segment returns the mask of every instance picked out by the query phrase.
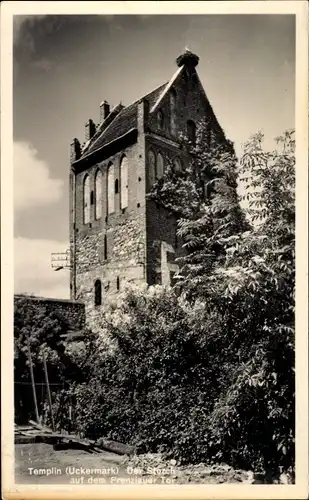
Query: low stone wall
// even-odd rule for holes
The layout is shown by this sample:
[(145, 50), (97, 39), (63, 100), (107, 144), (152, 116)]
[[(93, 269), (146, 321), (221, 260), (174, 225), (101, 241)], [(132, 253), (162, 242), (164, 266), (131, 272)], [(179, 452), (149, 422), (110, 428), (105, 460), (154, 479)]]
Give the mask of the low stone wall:
[(86, 318), (85, 315), (85, 307), (84, 303), (70, 300), (49, 298), (25, 295), (20, 294), (18, 295), (14, 295), (14, 303), (20, 298), (24, 298), (30, 301), (34, 304), (37, 304), (38, 307), (44, 306), (48, 312), (55, 312), (66, 320), (68, 324), (70, 329), (76, 331), (83, 328), (85, 325)]

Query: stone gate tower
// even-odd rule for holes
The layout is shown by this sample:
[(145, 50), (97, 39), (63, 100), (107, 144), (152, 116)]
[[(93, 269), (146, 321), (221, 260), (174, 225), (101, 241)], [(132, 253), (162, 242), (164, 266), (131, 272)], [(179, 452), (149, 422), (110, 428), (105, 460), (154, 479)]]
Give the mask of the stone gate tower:
[(214, 134), (224, 140), (224, 134), (214, 114), (196, 71), (199, 57), (187, 50), (177, 58), (177, 70), (170, 80), (127, 107), (120, 105), (111, 108), (105, 100), (100, 104), (100, 123), (96, 126), (91, 119), (86, 123), (84, 145), (75, 138), (71, 146), (70, 193), (70, 247), (72, 260), (70, 281), (71, 299), (83, 301), (86, 307), (86, 314), (91, 323), (100, 312), (106, 300), (119, 292), (126, 281), (143, 282), (150, 284), (169, 284), (176, 269), (174, 260), (181, 252), (176, 236), (176, 221), (165, 210), (145, 197), (156, 178), (162, 176), (166, 162), (171, 160), (175, 167), (181, 169), (188, 160), (180, 147), (179, 137), (181, 133), (187, 135), (194, 141), (197, 122), (205, 117), (209, 120)]

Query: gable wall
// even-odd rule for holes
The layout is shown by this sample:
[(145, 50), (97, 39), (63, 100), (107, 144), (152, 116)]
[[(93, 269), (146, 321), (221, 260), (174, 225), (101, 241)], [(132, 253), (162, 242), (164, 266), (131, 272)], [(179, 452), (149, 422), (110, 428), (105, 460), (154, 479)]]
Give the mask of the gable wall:
[[(187, 120), (192, 120), (197, 124), (201, 119), (210, 118), (214, 129), (216, 128), (216, 121), (209, 103), (202, 90), (195, 71), (188, 73), (184, 70), (172, 87), (176, 92), (176, 113), (175, 117), (176, 135), (171, 134), (171, 110), (169, 92), (165, 95), (156, 111), (149, 114), (149, 133), (146, 140), (146, 158), (150, 148), (157, 154), (161, 152), (168, 162), (178, 157), (185, 165), (189, 160), (177, 143), (180, 134), (186, 134), (186, 126)], [(166, 283), (166, 277), (173, 268), (174, 259), (184, 254), (180, 240), (176, 236), (177, 223), (176, 218), (152, 201), (148, 200), (146, 206), (147, 250), (147, 280), (149, 284), (155, 284)], [(160, 131), (158, 117), (159, 109), (164, 115), (164, 129)], [(146, 159), (146, 170), (149, 175), (149, 166)], [(147, 183), (148, 191), (151, 186)], [(163, 255), (167, 249), (167, 254)]]
[[(202, 119), (209, 118), (212, 123), (211, 127), (217, 135), (223, 132), (218, 124), (210, 104), (203, 91), (195, 70), (191, 72), (184, 70), (179, 76), (171, 88), (175, 90), (176, 94), (176, 133), (172, 134), (170, 125), (171, 121), (170, 94), (169, 92), (165, 95), (155, 112), (149, 114), (149, 124), (150, 130), (169, 139), (178, 140), (181, 133), (186, 134), (186, 124), (188, 120), (193, 120), (196, 124)], [(160, 130), (158, 123), (158, 112), (160, 109), (164, 115), (164, 130)]]

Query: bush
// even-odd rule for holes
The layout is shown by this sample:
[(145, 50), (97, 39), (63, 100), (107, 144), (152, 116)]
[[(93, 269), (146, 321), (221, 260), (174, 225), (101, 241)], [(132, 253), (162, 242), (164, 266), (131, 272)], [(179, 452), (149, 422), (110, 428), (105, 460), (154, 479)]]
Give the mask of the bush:
[[(89, 350), (83, 369), (87, 374), (86, 382), (72, 387), (69, 396), (75, 400), (76, 429), (88, 437), (96, 438), (101, 436), (135, 445), (140, 452), (162, 452), (183, 462), (227, 462), (231, 465), (270, 472), (272, 476), (294, 468), (294, 441), (295, 419), (294, 396), (294, 196), (294, 141), (292, 133), (287, 133), (277, 141), (282, 148), (270, 153), (263, 151), (261, 134), (256, 135), (246, 146), (241, 168), (245, 181), (249, 183), (249, 204), (246, 220), (239, 206), (235, 190), (237, 174), (233, 154), (228, 151), (217, 150), (215, 159), (206, 165), (212, 188), (210, 198), (206, 203), (199, 189), (195, 197), (193, 178), (198, 169), (192, 167), (183, 178), (183, 187), (193, 187), (186, 199), (187, 207), (183, 211), (177, 195), (182, 179), (180, 175), (176, 178), (177, 189), (173, 190), (173, 171), (167, 170), (167, 180), (156, 185), (153, 195), (158, 202), (162, 193), (164, 207), (172, 211), (175, 204), (178, 220), (179, 234), (183, 238), (186, 254), (179, 262), (181, 268), (176, 286), (172, 289), (160, 287), (129, 289), (123, 293), (117, 305), (109, 304), (101, 331), (110, 341), (110, 348), (103, 347), (100, 339)], [(213, 157), (196, 148), (193, 156), (196, 165)]]
[(15, 387), (14, 391), (15, 405), (15, 423), (26, 423), (30, 419), (35, 417), (34, 405), (29, 363), (28, 342), (30, 347), (32, 364), (36, 386), (36, 395), (40, 414), (44, 413), (46, 422), (50, 422), (49, 408), (46, 404), (47, 396), (46, 388), (41, 385), (45, 383), (43, 364), (43, 352), (48, 366), (48, 376), (54, 396), (65, 387), (68, 387), (71, 382), (84, 382), (87, 378), (87, 357), (91, 348), (92, 337), (90, 333), (85, 331), (85, 341), (68, 345), (63, 339), (68, 330), (68, 325), (64, 318), (55, 312), (49, 312), (43, 304), (35, 302), (26, 296), (21, 296), (14, 299), (14, 377)]

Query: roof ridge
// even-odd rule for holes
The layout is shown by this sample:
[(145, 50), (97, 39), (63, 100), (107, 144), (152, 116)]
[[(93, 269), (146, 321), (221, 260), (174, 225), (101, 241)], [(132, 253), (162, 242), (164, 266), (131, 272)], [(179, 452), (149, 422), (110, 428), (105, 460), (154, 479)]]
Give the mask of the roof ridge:
[(107, 143), (100, 146), (96, 149), (89, 152), (79, 159), (84, 159), (101, 149), (101, 147), (103, 147), (107, 146), (120, 139), (124, 137), (128, 134), (135, 130), (135, 128), (133, 127), (126, 132), (120, 136), (112, 140)]
[[(84, 150), (82, 155), (84, 158), (88, 154), (90, 149), (92, 149), (101, 138), (105, 135), (106, 131), (109, 131), (110, 127), (115, 124), (115, 121), (120, 119), (126, 111), (132, 108), (138, 104), (138, 102), (156, 92), (160, 89), (167, 86), (169, 82), (165, 82), (149, 92), (140, 97), (128, 105), (123, 107), (119, 112), (103, 130), (98, 129), (97, 134), (92, 138), (95, 140), (90, 141), (88, 145)], [(118, 104), (112, 109), (115, 109), (120, 105)], [(114, 110), (111, 110), (111, 114), (112, 112)], [(104, 123), (103, 121), (101, 125)]]
[(168, 81), (160, 85), (151, 91), (145, 94), (137, 99), (127, 106), (124, 107), (124, 110), (133, 105), (136, 104), (142, 99), (148, 96), (156, 91), (160, 88), (164, 86), (168, 85), (169, 82)]
[[(99, 128), (97, 137), (95, 137), (95, 140), (90, 144), (89, 142), (88, 149), (89, 151), (90, 145), (92, 148), (101, 137), (104, 132), (113, 124), (115, 119), (121, 114), (124, 109), (126, 109), (124, 106), (115, 116), (107, 126), (102, 130), (101, 131), (99, 126)], [(101, 126), (103, 126), (104, 122), (110, 115), (116, 109), (122, 104), (120, 103), (113, 107), (109, 114), (106, 118), (100, 125)], [(87, 151), (87, 149), (85, 149), (85, 154)]]
[(159, 97), (155, 103), (152, 107), (150, 111), (151, 112), (153, 112), (157, 107), (167, 93), (170, 89), (180, 74), (183, 70), (184, 69), (184, 65), (181, 65), (173, 75), (169, 81), (169, 83), (168, 81), (164, 90)]

